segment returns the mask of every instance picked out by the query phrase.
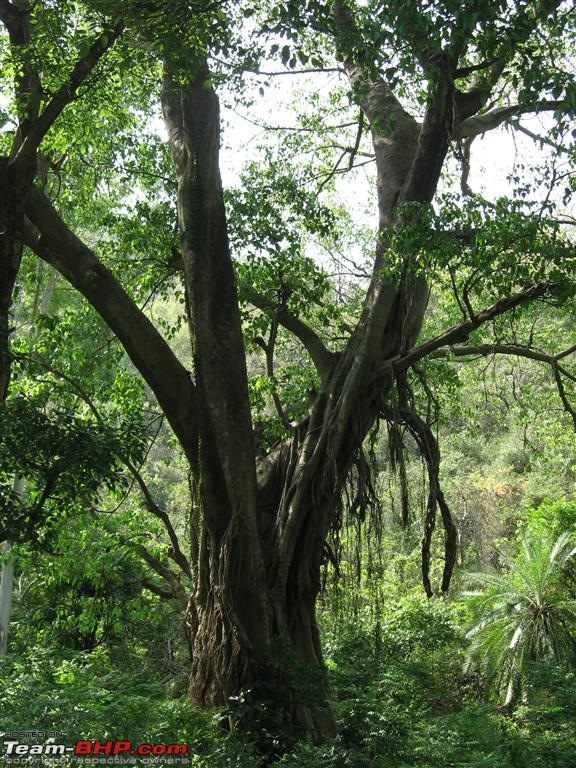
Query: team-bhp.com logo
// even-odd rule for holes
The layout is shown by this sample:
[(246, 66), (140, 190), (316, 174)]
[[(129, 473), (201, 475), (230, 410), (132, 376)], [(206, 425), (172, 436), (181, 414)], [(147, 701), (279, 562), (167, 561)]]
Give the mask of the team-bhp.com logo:
[(65, 745), (52, 743), (44, 744), (23, 744), (17, 741), (4, 741), (5, 754), (14, 757), (25, 757), (35, 755), (61, 755), (72, 754), (80, 756), (97, 755), (116, 755), (163, 756), (187, 755), (187, 744), (158, 744), (152, 745), (148, 744), (134, 745), (128, 741), (118, 740), (120, 741), (77, 741), (75, 746), (66, 747)]

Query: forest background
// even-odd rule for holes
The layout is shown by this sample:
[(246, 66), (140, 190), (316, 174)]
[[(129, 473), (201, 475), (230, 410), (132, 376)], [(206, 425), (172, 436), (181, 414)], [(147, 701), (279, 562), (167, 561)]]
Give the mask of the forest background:
[(574, 766), (576, 446), (574, 300), (574, 11), (564, 3), (238, 4), (0, 1), (2, 76), (0, 159), (0, 536), (3, 540), (1, 606), (2, 731), (64, 731), (76, 738), (189, 744), (192, 766)]

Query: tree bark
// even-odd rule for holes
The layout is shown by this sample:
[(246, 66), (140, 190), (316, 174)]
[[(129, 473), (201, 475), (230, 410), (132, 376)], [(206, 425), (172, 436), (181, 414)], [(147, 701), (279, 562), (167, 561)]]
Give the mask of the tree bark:
[[(277, 725), (288, 722), (318, 739), (334, 732), (334, 721), (326, 702), (321, 651), (315, 617), (315, 603), (324, 535), (315, 530), (319, 520), (325, 529), (327, 515), (313, 516), (310, 504), (299, 498), (295, 515), (280, 506), (281, 493), (287, 486), (272, 461), (271, 472), (261, 472), (257, 483), (244, 351), (233, 266), (229, 248), (218, 161), (220, 129), (218, 99), (210, 84), (205, 62), (200, 60), (187, 86), (166, 67), (163, 107), (178, 184), (178, 209), (198, 408), (198, 493), (202, 514), (196, 589), (191, 609), (194, 637), (190, 691), (193, 699), (204, 706), (223, 705), (242, 690), (267, 702), (267, 717)], [(319, 676), (319, 694), (314, 702), (302, 700), (289, 670), (295, 659)], [(300, 448), (298, 439), (292, 447), (291, 456), (295, 459)], [(301, 527), (308, 518), (309, 536)]]
[(10, 316), (14, 288), (22, 256), (23, 192), (12, 167), (8, 163), (7, 158), (0, 157), (0, 405), (4, 402), (8, 393), (11, 366), (10, 345), (10, 337), (12, 332)]

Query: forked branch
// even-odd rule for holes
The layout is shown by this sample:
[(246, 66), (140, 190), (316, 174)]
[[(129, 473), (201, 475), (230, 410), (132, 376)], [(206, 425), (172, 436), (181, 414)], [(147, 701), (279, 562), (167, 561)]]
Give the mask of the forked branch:
[(335, 354), (329, 351), (320, 337), (313, 329), (281, 305), (271, 300), (256, 291), (246, 284), (242, 284), (241, 289), (244, 296), (251, 304), (273, 318), (288, 331), (298, 338), (308, 352), (322, 380), (328, 376), (332, 369)]
[(555, 284), (546, 282), (540, 282), (518, 293), (500, 300), (493, 305), (477, 313), (463, 322), (448, 329), (441, 334), (411, 349), (404, 355), (386, 361), (381, 365), (382, 370), (387, 369), (391, 366), (404, 368), (409, 367), (419, 360), (432, 355), (438, 349), (466, 341), (472, 332), (488, 322), (516, 307), (535, 299), (542, 298), (553, 292)]
[(37, 118), (29, 128), (20, 145), (16, 150), (13, 162), (23, 165), (34, 155), (44, 137), (66, 106), (76, 98), (78, 90), (96, 66), (102, 57), (123, 32), (123, 24), (118, 24), (114, 27), (104, 30), (92, 44), (86, 54), (76, 62), (68, 78), (53, 95)]
[(524, 114), (537, 114), (548, 111), (560, 110), (566, 107), (564, 101), (544, 101), (529, 105), (521, 105), (517, 104), (506, 106), (497, 107), (486, 112), (466, 119), (461, 122), (457, 129), (457, 135), (459, 139), (468, 138), (472, 138), (481, 134), (492, 130), (498, 127), (507, 121)]

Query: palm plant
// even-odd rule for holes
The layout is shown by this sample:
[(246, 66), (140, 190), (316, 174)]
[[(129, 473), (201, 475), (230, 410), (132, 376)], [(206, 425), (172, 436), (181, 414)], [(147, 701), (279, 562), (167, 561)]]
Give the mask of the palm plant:
[(563, 574), (570, 558), (576, 555), (573, 539), (570, 533), (563, 533), (554, 541), (525, 534), (522, 538), (520, 552), (513, 558), (502, 555), (504, 570), (499, 573), (471, 573), (468, 578), (482, 589), (469, 594), (476, 621), (466, 634), (469, 641), (466, 664), (467, 669), (479, 669), (486, 677), (501, 703), (511, 708), (526, 691), (527, 678), (531, 661), (550, 661), (572, 664), (576, 661), (576, 601), (568, 593), (563, 582)]

